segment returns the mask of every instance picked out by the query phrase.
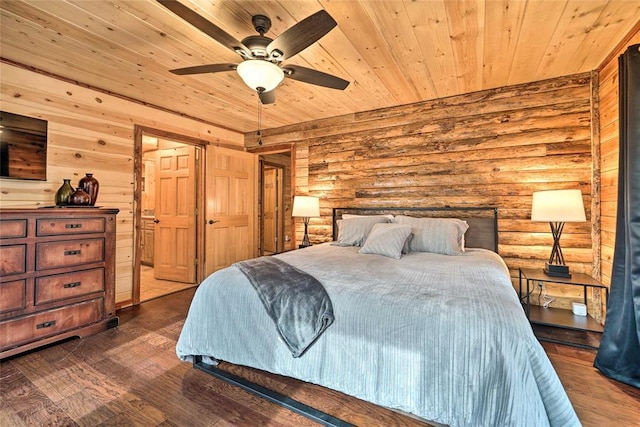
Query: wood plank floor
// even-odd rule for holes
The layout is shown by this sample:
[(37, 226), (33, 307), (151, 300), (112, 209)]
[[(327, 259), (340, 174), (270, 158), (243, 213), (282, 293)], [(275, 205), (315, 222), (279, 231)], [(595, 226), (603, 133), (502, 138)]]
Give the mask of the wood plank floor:
[[(221, 381), (178, 360), (175, 354), (175, 344), (194, 291), (190, 289), (118, 311), (121, 322), (120, 327), (80, 340), (73, 340), (0, 362), (0, 426), (31, 426), (35, 425), (78, 426), (311, 426), (316, 424), (303, 417)], [(553, 344), (544, 344), (584, 426), (640, 426), (640, 390), (605, 378), (592, 367), (595, 352)], [(359, 426), (422, 426), (427, 425), (411, 418), (329, 390), (297, 381), (244, 368), (227, 365), (228, 370)]]
[(140, 301), (143, 302), (183, 290), (196, 287), (198, 285), (194, 283), (186, 283), (155, 279), (154, 274), (154, 268), (151, 266), (141, 265), (140, 270)]

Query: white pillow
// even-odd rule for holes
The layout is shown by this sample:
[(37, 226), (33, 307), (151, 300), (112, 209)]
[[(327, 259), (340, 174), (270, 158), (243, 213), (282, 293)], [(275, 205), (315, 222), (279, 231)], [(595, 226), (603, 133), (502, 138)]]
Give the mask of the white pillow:
[(380, 223), (374, 225), (359, 253), (364, 254), (376, 254), (398, 259), (400, 259), (405, 243), (411, 234), (411, 227), (407, 225), (397, 224), (390, 224)]
[(453, 218), (417, 218), (399, 215), (394, 218), (394, 223), (408, 225), (412, 228), (413, 237), (410, 243), (410, 250), (417, 252), (428, 252), (449, 255), (456, 255), (464, 252), (464, 235), (469, 226), (465, 221)]
[(341, 246), (362, 246), (374, 225), (380, 223), (389, 223), (389, 219), (381, 216), (372, 216), (368, 217), (362, 217), (338, 220), (337, 222), (338, 230), (338, 238), (334, 245)]

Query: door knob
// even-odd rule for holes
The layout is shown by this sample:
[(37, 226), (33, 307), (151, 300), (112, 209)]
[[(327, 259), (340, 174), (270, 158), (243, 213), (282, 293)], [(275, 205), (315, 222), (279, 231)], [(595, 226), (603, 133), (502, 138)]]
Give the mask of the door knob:
[(210, 224), (210, 225), (221, 221), (217, 220), (210, 220), (209, 219), (208, 224)]
[(153, 219), (155, 220), (153, 222), (157, 224), (158, 223), (161, 221), (157, 219)]

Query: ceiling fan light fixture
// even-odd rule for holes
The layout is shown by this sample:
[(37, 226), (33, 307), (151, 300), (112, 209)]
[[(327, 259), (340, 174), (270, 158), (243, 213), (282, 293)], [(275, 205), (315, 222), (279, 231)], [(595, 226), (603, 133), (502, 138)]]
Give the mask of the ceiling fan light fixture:
[(276, 88), (282, 81), (284, 77), (284, 73), (282, 69), (275, 64), (268, 61), (256, 59), (258, 60), (246, 60), (237, 65), (237, 70), (236, 70), (242, 79), (252, 90), (268, 92)]

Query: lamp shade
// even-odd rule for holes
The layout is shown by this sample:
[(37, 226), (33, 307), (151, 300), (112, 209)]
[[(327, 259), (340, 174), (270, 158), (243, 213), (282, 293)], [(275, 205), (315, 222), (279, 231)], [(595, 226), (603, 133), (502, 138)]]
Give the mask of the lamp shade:
[(295, 196), (293, 205), (292, 214), (293, 217), (320, 217), (319, 198), (311, 196)]
[(571, 189), (567, 190), (553, 190), (533, 192), (531, 220), (541, 222), (585, 222), (586, 218), (581, 191), (577, 189)]
[(284, 77), (284, 73), (282, 69), (276, 65), (266, 60), (245, 60), (238, 65), (236, 70), (244, 82), (252, 89), (258, 91), (260, 87), (263, 92), (268, 92), (274, 89), (280, 84)]

